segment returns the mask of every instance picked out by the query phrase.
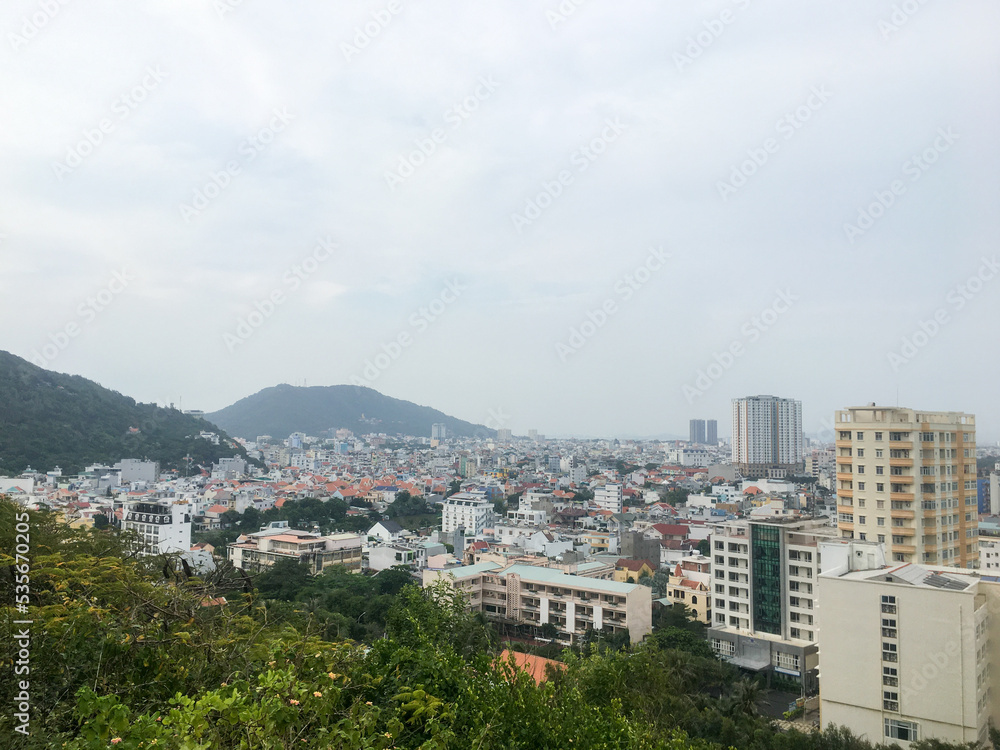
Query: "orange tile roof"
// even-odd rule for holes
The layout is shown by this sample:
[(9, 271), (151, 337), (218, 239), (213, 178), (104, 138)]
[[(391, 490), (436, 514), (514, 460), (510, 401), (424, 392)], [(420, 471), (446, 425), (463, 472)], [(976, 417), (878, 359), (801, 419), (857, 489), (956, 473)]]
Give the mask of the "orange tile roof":
[(547, 681), (547, 666), (551, 664), (554, 669), (563, 670), (567, 668), (566, 664), (553, 660), (522, 652), (512, 652), (505, 649), (501, 654), (498, 660), (498, 664), (508, 664), (512, 656), (516, 666), (527, 673), (534, 679), (537, 684)]

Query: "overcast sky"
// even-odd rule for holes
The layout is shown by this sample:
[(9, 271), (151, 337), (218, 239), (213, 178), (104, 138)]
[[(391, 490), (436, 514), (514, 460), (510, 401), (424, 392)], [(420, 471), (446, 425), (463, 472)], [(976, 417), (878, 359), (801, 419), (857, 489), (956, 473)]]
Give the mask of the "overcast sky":
[(68, 3), (10, 0), (1, 10), (0, 347), (57, 371), (82, 375), (135, 398), (213, 411), (270, 385), (361, 383), (471, 421), (555, 435), (686, 435), (688, 418), (716, 418), (728, 436), (731, 397), (765, 393), (802, 399), (806, 432), (821, 431), (836, 409), (870, 402), (976, 413), (981, 443), (1000, 438), (995, 329), (1000, 311), (999, 7), (994, 0), (806, 3), (790, 0), (474, 3), (447, 2), (267, 3), (260, 0)]

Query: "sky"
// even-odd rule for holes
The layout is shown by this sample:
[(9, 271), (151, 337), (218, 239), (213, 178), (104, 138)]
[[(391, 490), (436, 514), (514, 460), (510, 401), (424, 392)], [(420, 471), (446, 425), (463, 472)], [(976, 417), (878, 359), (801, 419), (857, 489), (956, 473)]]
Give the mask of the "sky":
[(0, 160), (0, 347), (55, 371), (78, 374), (142, 401), (213, 411), (274, 384), (361, 384), (477, 423), (556, 436), (686, 436), (689, 418), (715, 418), (728, 436), (731, 398), (764, 393), (800, 399), (806, 433), (828, 433), (835, 409), (870, 403), (975, 413), (981, 444), (1000, 438), (999, 350), (991, 336), (1000, 312), (1000, 47), (1000, 8), (994, 0), (806, 3), (790, 0), (473, 3), (398, 0), (348, 3), (181, 0), (126, 3), (10, 0), (0, 11)]

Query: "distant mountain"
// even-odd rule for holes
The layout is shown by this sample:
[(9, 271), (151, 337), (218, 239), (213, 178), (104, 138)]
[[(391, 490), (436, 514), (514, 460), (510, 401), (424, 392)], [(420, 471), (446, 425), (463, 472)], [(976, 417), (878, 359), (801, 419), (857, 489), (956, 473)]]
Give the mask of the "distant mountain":
[(296, 431), (318, 436), (331, 429), (347, 428), (357, 434), (376, 433), (397, 434), (430, 437), (432, 424), (445, 423), (449, 435), (464, 436), (494, 436), (496, 431), (455, 418), (434, 409), (384, 395), (370, 388), (350, 385), (315, 387), (299, 387), (283, 384), (262, 390), (206, 417), (231, 433), (251, 440), (260, 435), (270, 435), (275, 438), (284, 438)]
[[(150, 404), (143, 404), (84, 378), (45, 370), (5, 351), (0, 351), (0, 472), (18, 474), (28, 467), (41, 471), (59, 466), (67, 473), (78, 473), (88, 464), (114, 462), (126, 457), (160, 461), (161, 468), (185, 468), (184, 456), (191, 456), (191, 466), (207, 466), (222, 457), (246, 456), (246, 452), (218, 427), (200, 418)], [(202, 430), (220, 434), (219, 446), (198, 436)]]

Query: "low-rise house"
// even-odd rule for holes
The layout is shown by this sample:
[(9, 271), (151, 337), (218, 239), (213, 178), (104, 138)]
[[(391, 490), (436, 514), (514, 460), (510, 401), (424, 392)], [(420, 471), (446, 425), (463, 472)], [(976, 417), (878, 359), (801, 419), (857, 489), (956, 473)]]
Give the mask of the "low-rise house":
[(682, 605), (691, 609), (697, 620), (707, 625), (711, 625), (711, 558), (701, 555), (695, 555), (682, 560), (675, 565), (669, 576), (666, 594), (673, 605)]
[(405, 529), (395, 521), (389, 519), (385, 519), (376, 523), (368, 530), (368, 537), (374, 537), (386, 543), (393, 543), (399, 541), (405, 534)]
[(656, 571), (656, 567), (647, 560), (634, 560), (622, 558), (616, 562), (614, 580), (622, 582), (637, 583), (642, 576), (652, 577)]
[(250, 571), (260, 571), (281, 560), (290, 559), (295, 560), (307, 566), (312, 574), (317, 575), (327, 567), (334, 565), (341, 565), (353, 570), (361, 570), (363, 537), (355, 534), (344, 533), (325, 536), (292, 529), (281, 529), (279, 533), (270, 533), (266, 530), (255, 534), (241, 536), (227, 548), (228, 557), (235, 567)]

